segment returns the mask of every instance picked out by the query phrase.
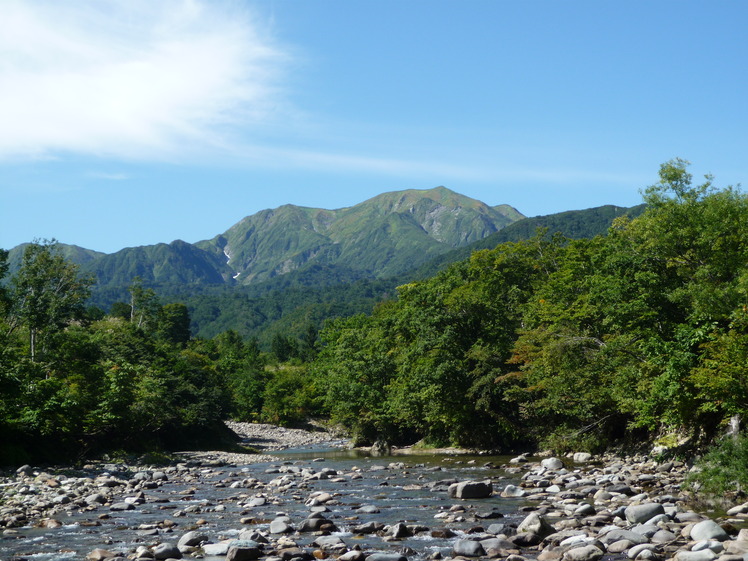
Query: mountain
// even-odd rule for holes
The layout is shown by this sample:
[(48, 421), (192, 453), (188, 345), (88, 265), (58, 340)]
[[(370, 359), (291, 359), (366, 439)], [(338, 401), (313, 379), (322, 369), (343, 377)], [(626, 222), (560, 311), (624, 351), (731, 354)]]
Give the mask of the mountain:
[(222, 258), (237, 284), (247, 284), (265, 280), (297, 270), (311, 263), (352, 268), (371, 278), (383, 278), (396, 275), (418, 266), (440, 254), (483, 238), (522, 218), (521, 213), (506, 205), (492, 207), (443, 187), (427, 190), (410, 190), (385, 193), (351, 207), (334, 210), (328, 210), (287, 205), (248, 216), (222, 234), (194, 245), (217, 258)]
[[(60, 249), (62, 254), (66, 259), (79, 265), (84, 266), (101, 258), (107, 255), (93, 250), (89, 250), (75, 245), (59, 244)], [(25, 248), (30, 244), (26, 243), (17, 246), (9, 250), (8, 260), (9, 270), (11, 274), (20, 268)]]
[[(223, 233), (211, 239), (192, 244), (179, 240), (154, 245), (126, 248), (112, 254), (103, 254), (61, 244), (64, 254), (82, 267), (82, 272), (95, 275), (96, 279), (93, 302), (106, 308), (115, 299), (126, 297), (126, 289), (137, 275), (146, 284), (172, 293), (187, 287), (198, 292), (209, 287), (251, 285), (278, 278), (293, 272), (312, 275), (310, 282), (317, 286), (358, 280), (387, 278), (402, 274), (429, 261), (436, 256), (486, 237), (523, 217), (517, 210), (507, 205), (492, 207), (443, 187), (427, 190), (409, 190), (384, 193), (354, 206), (335, 210), (285, 205), (275, 209), (268, 209), (246, 217)], [(10, 273), (18, 268), (23, 250), (20, 246), (10, 253)]]

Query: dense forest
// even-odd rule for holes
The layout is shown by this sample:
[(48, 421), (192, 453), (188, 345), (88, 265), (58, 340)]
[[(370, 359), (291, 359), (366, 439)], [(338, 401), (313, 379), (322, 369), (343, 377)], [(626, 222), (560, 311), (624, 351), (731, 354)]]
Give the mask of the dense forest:
[(92, 281), (48, 242), (28, 245), (18, 272), (7, 276), (7, 251), (0, 254), (0, 275), (7, 277), (0, 294), (0, 431), (7, 436), (0, 445), (5, 463), (29, 458), (72, 459), (107, 449), (139, 450), (199, 445), (220, 435), (222, 418), (294, 423), (315, 415), (345, 428), (359, 442), (448, 444), (503, 450), (541, 446), (558, 450), (598, 450), (633, 437), (641, 441), (676, 433), (704, 443), (723, 431), (728, 419), (738, 420), (748, 404), (748, 199), (737, 188), (714, 188), (711, 177), (695, 186), (682, 159), (661, 165), (660, 182), (644, 190), (642, 214), (617, 218), (606, 234), (577, 240), (540, 229), (529, 239), (502, 243), (491, 249), (482, 249), (426, 279), (399, 285), (395, 297), (383, 300), (368, 312), (349, 316), (331, 304), (327, 324), (318, 334), (316, 318), (293, 328), (300, 336), (274, 332), (267, 348), (231, 330), (200, 338), (190, 335), (190, 309), (181, 302), (162, 303), (158, 294), (135, 279), (126, 301), (117, 302), (108, 313), (88, 305)]

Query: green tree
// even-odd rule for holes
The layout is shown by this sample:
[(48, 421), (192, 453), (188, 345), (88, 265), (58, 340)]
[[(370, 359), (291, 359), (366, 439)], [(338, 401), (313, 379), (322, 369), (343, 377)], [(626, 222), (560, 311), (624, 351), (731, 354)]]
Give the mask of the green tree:
[(159, 317), (157, 334), (159, 338), (171, 344), (182, 345), (188, 342), (191, 336), (190, 327), (190, 317), (188, 309), (184, 304), (178, 303), (170, 303), (163, 306), (160, 311)]
[(11, 280), (13, 306), (11, 312), (10, 331), (22, 326), (28, 330), (29, 352), (32, 361), (36, 361), (52, 347), (54, 336), (72, 321), (84, 317), (85, 305), (93, 280), (80, 276), (78, 267), (64, 258), (55, 241), (29, 244), (25, 249), (20, 270)]

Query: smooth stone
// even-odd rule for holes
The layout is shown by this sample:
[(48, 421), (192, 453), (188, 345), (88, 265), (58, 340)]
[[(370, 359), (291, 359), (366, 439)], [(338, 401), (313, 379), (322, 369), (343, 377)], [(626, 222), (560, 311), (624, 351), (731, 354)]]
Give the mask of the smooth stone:
[(547, 536), (556, 532), (556, 529), (543, 517), (538, 514), (533, 512), (524, 519), (517, 528), (517, 533), (523, 533), (530, 532), (538, 535), (542, 538)]
[(656, 544), (664, 544), (672, 542), (676, 540), (677, 536), (672, 532), (664, 529), (659, 529), (655, 534), (651, 536), (650, 541)]
[(209, 537), (205, 534), (197, 531), (190, 531), (181, 536), (177, 544), (178, 547), (183, 546), (197, 546), (201, 544), (209, 541)]
[(364, 561), (366, 555), (361, 551), (356, 550), (352, 550), (342, 554), (338, 557), (338, 561)]
[(472, 540), (458, 539), (453, 545), (453, 550), (456, 556), (475, 557), (480, 557), (486, 554), (481, 542)]
[(116, 557), (120, 554), (100, 548), (96, 548), (87, 555), (86, 558), (89, 561), (102, 561), (111, 558)]
[(507, 484), (501, 494), (502, 497), (511, 498), (520, 498), (526, 496), (526, 492), (521, 488), (511, 484)]
[(336, 536), (328, 535), (330, 536), (320, 536), (315, 539), (313, 543), (323, 549), (333, 549), (341, 547), (345, 547), (345, 543), (340, 537)]
[(622, 540), (627, 540), (635, 544), (647, 543), (647, 539), (643, 536), (632, 531), (621, 529), (613, 529), (598, 538), (606, 545), (615, 542)]
[(628, 550), (627, 556), (631, 559), (636, 559), (645, 551), (656, 551), (656, 546), (652, 544), (640, 544), (632, 547)]
[(542, 460), (541, 462), (541, 466), (546, 469), (551, 470), (558, 470), (564, 467), (563, 461), (556, 457), (550, 457)]
[(629, 540), (623, 539), (610, 543), (607, 547), (608, 553), (614, 554), (621, 553), (629, 549), (637, 544)]
[(698, 542), (691, 547), (691, 551), (699, 551), (705, 549), (709, 549), (718, 554), (722, 552), (725, 548), (723, 544), (716, 540), (703, 540)]
[(448, 497), (460, 499), (477, 499), (490, 497), (492, 493), (492, 485), (490, 481), (464, 481), (449, 486), (448, 491)]
[(109, 507), (111, 511), (124, 511), (133, 510), (136, 508), (133, 504), (126, 502), (118, 502), (113, 504)]
[(407, 561), (407, 557), (403, 555), (398, 554), (394, 553), (374, 553), (365, 557), (365, 561)]
[(204, 553), (208, 556), (225, 556), (228, 552), (230, 548), (230, 541), (224, 541), (219, 543), (211, 544), (204, 544), (202, 547)]
[(287, 517), (280, 517), (273, 520), (270, 524), (269, 529), (270, 533), (275, 534), (282, 534), (294, 532), (290, 524), (290, 519)]
[(592, 454), (585, 452), (576, 452), (578, 453), (574, 453), (572, 458), (575, 463), (586, 463), (590, 461), (592, 457)]
[(711, 561), (717, 558), (717, 555), (712, 551), (708, 549), (705, 549), (700, 551), (686, 551), (682, 550), (677, 552), (674, 557), (674, 561)]
[(542, 540), (541, 536), (533, 532), (520, 532), (510, 538), (510, 541), (519, 547), (532, 547), (539, 544)]
[(153, 549), (154, 558), (157, 560), (163, 560), (171, 558), (178, 559), (182, 559), (182, 554), (179, 550), (176, 545), (169, 543), (163, 543), (156, 545)]
[(576, 516), (590, 516), (595, 514), (596, 510), (592, 504), (585, 503), (574, 510), (573, 515)]
[(658, 515), (665, 513), (663, 505), (659, 503), (647, 503), (639, 505), (631, 505), (625, 509), (625, 516), (627, 521), (631, 524), (641, 524), (646, 522)]
[(691, 529), (690, 534), (691, 539), (695, 541), (709, 540), (713, 539), (721, 541), (728, 539), (728, 535), (722, 527), (714, 521), (710, 519), (696, 523)]
[(596, 561), (602, 558), (604, 553), (597, 547), (593, 545), (586, 545), (581, 547), (577, 547), (566, 551), (563, 555), (564, 561)]
[(230, 546), (226, 555), (226, 561), (253, 561), (260, 558), (262, 554), (261, 550), (257, 547), (245, 547), (232, 545)]

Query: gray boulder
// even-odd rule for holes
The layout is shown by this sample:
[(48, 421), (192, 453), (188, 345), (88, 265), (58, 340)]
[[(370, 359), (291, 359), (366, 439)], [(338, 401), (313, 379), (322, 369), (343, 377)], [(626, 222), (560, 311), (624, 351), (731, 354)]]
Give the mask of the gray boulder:
[(453, 548), (454, 554), (458, 556), (473, 557), (480, 557), (485, 555), (486, 553), (481, 543), (477, 541), (471, 540), (460, 539), (455, 541)]
[(209, 541), (209, 537), (205, 534), (197, 531), (190, 531), (181, 536), (177, 544), (177, 547), (193, 547)]
[(597, 547), (591, 544), (577, 547), (567, 550), (563, 555), (563, 561), (597, 561), (602, 558), (603, 552)]
[(482, 481), (478, 482), (474, 481), (466, 481), (450, 485), (448, 489), (448, 493), (451, 498), (464, 499), (473, 499), (486, 498), (491, 496), (493, 489), (490, 481)]
[(263, 555), (259, 547), (249, 547), (233, 545), (228, 550), (226, 557), (226, 561), (253, 561), (258, 559)]
[(285, 516), (274, 519), (270, 524), (269, 529), (270, 533), (275, 534), (282, 534), (294, 532), (290, 522), (290, 518)]
[(674, 557), (674, 561), (711, 561), (717, 558), (717, 556), (714, 552), (709, 549), (705, 549), (698, 551), (688, 551), (682, 550), (677, 552)]
[(546, 469), (553, 470), (558, 470), (564, 467), (563, 461), (558, 458), (554, 457), (550, 457), (542, 460), (541, 462), (541, 466)]
[(646, 522), (656, 516), (665, 513), (663, 505), (659, 503), (646, 503), (644, 504), (628, 506), (625, 510), (625, 514), (627, 521), (631, 524), (641, 524)]
[(407, 558), (403, 555), (398, 554), (394, 553), (374, 553), (367, 556), (365, 561), (407, 561)]
[(712, 540), (725, 541), (729, 536), (721, 526), (711, 519), (707, 519), (697, 523), (691, 529), (690, 536), (693, 541)]
[(163, 543), (156, 545), (153, 549), (154, 558), (157, 560), (163, 560), (171, 558), (178, 559), (182, 559), (182, 554), (179, 550), (176, 545), (169, 543)]
[(543, 517), (535, 513), (531, 513), (523, 520), (517, 528), (517, 533), (526, 533), (528, 532), (536, 534), (542, 538), (547, 536), (556, 532), (556, 529)]

